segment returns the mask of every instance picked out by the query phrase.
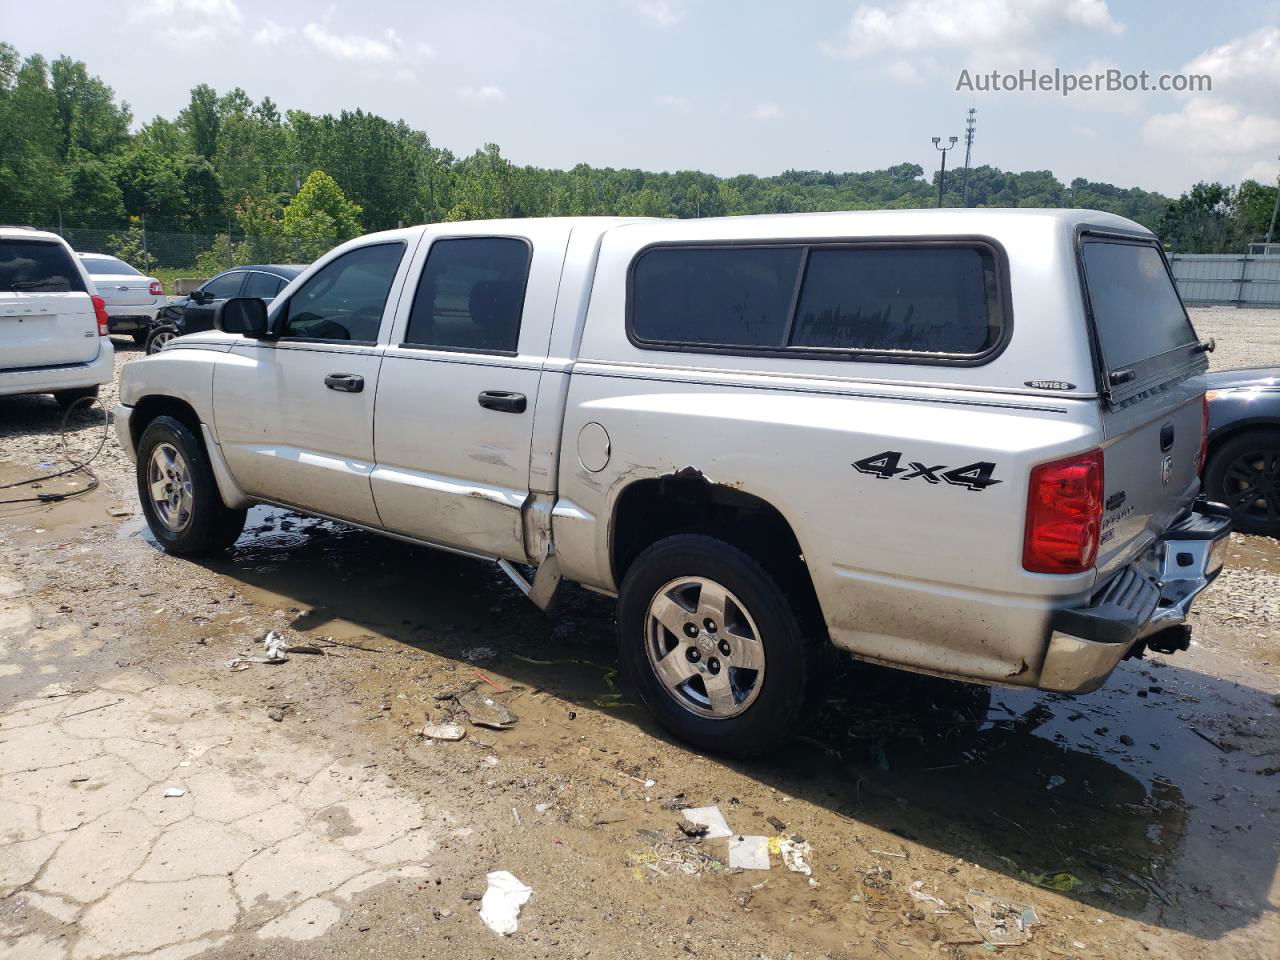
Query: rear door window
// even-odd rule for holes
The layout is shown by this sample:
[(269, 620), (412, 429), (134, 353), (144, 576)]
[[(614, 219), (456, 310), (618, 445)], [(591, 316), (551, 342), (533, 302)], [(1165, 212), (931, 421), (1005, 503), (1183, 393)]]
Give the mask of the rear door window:
[(403, 345), (456, 351), (513, 354), (517, 351), (531, 252), (528, 242), (518, 238), (480, 237), (438, 239), (432, 244), (416, 292)]
[(1196, 343), (1197, 337), (1179, 298), (1160, 251), (1153, 244), (1116, 241), (1086, 240), (1082, 248), (1089, 299), (1104, 361), (1109, 372), (1131, 367), (1141, 361)]
[(202, 292), (207, 296), (213, 299), (222, 299), (234, 297), (238, 294), (245, 277), (245, 273), (241, 271), (233, 271), (214, 278), (204, 285)]
[(56, 242), (19, 239), (0, 239), (0, 292), (23, 293), (85, 292), (86, 288), (78, 268), (64, 246)]
[(268, 274), (257, 272), (250, 272), (242, 292), (243, 296), (272, 300), (283, 286), (283, 281), (279, 278)]
[(981, 361), (999, 348), (1007, 326), (994, 247), (976, 242), (928, 242), (908, 243), (750, 244), (712, 247), (660, 246), (643, 251), (633, 264), (629, 305), (629, 331), (634, 342), (643, 347), (750, 352), (838, 359), (907, 359), (917, 362)]

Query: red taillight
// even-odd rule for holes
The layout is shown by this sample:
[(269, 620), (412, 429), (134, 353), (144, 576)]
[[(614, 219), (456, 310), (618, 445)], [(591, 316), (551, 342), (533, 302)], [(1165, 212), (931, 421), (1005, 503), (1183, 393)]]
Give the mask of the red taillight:
[(92, 294), (91, 299), (93, 305), (98, 327), (98, 336), (108, 336), (108, 317), (105, 302), (102, 297)]
[(1201, 442), (1196, 462), (1196, 469), (1197, 475), (1203, 470), (1207, 457), (1209, 426), (1209, 399), (1207, 393), (1202, 398)]
[(1031, 471), (1024, 544), (1023, 565), (1026, 570), (1037, 573), (1070, 574), (1083, 572), (1093, 565), (1098, 549), (1103, 502), (1103, 455), (1101, 450), (1094, 451), (1034, 467)]
[(149, 287), (149, 295), (154, 296), (164, 296), (164, 288), (161, 282), (157, 281), (152, 281)]

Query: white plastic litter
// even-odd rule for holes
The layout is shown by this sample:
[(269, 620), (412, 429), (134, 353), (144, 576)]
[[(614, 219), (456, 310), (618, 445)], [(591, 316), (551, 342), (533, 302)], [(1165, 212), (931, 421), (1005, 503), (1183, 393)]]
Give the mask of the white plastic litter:
[(975, 927), (987, 942), (995, 946), (1014, 946), (1027, 943), (1032, 937), (1030, 928), (1040, 921), (1033, 906), (1005, 900), (971, 890), (966, 897), (966, 902), (973, 910)]
[(463, 739), (466, 734), (466, 728), (459, 724), (428, 724), (423, 728), (422, 732), (425, 737), (435, 740), (455, 741)]
[(730, 868), (765, 870), (770, 869), (769, 848), (769, 838), (765, 836), (739, 836), (731, 837), (728, 846), (728, 859)]
[(481, 900), (480, 918), (492, 931), (504, 936), (511, 935), (517, 931), (520, 908), (530, 899), (533, 891), (508, 871), (497, 871), (487, 874), (488, 887)]
[(262, 641), (265, 647), (265, 655), (251, 657), (239, 656), (227, 662), (227, 666), (234, 671), (248, 669), (248, 664), (277, 664), (287, 662), (289, 647), (287, 640), (283, 635), (273, 630), (267, 633)]
[(951, 912), (946, 902), (942, 899), (927, 893), (923, 891), (924, 880), (916, 880), (910, 886), (908, 891), (911, 897), (918, 902), (933, 905), (939, 909), (935, 910), (936, 913), (947, 913)]
[(170, 787), (165, 790), (164, 797), (169, 798), (180, 798), (184, 796), (186, 792), (185, 789), (178, 787)]
[(680, 811), (683, 817), (691, 822), (708, 828), (703, 839), (720, 839), (732, 837), (733, 833), (722, 814), (716, 806), (699, 808), (691, 808)]
[(813, 871), (806, 858), (812, 854), (810, 844), (806, 841), (798, 842), (790, 838), (783, 837), (778, 840), (778, 848), (785, 866), (790, 870), (810, 877)]

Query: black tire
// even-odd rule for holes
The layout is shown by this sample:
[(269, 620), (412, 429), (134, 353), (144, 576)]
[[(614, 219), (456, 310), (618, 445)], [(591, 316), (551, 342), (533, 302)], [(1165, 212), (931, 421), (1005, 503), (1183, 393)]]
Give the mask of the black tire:
[(145, 342), (145, 353), (149, 356), (159, 352), (167, 341), (181, 334), (176, 327), (168, 324), (152, 328), (146, 335)]
[[(816, 631), (806, 632), (802, 625), (808, 618), (795, 610), (771, 574), (742, 550), (712, 536), (683, 533), (660, 541), (645, 549), (630, 566), (623, 581), (618, 604), (619, 651), (624, 675), (662, 726), (677, 737), (704, 750), (742, 757), (759, 755), (783, 743), (814, 704), (818, 688), (818, 667), (823, 660), (824, 638)], [(733, 716), (720, 717), (700, 715), (679, 692), (671, 692), (661, 680), (647, 650), (650, 643), (649, 618), (650, 603), (673, 582), (686, 577), (706, 578), (722, 586), (739, 602), (756, 627), (764, 658), (764, 673), (755, 675), (759, 688), (749, 703)], [(712, 666), (713, 651), (707, 651), (705, 665)], [(703, 683), (695, 676), (689, 684)], [(667, 641), (680, 641), (671, 633)]]
[[(1215, 448), (1210, 457), (1204, 475), (1206, 493), (1209, 499), (1227, 504), (1232, 510), (1232, 527), (1240, 532), (1280, 537), (1280, 429), (1254, 429), (1231, 437)], [(1250, 501), (1246, 492), (1252, 485), (1259, 495)]]
[(99, 385), (77, 388), (54, 392), (53, 397), (56, 403), (65, 411), (79, 401), (88, 398), (97, 398), (99, 391)]
[[(227, 508), (219, 494), (203, 444), (186, 425), (173, 417), (160, 416), (150, 422), (143, 431), (138, 446), (136, 475), (140, 501), (151, 532), (163, 549), (177, 555), (206, 555), (220, 552), (233, 544), (243, 530), (247, 511)], [(189, 509), (185, 511), (186, 523), (175, 529), (166, 523), (151, 492), (151, 471), (153, 454), (160, 445), (166, 445), (180, 455), (185, 467), (184, 475), (189, 481)]]

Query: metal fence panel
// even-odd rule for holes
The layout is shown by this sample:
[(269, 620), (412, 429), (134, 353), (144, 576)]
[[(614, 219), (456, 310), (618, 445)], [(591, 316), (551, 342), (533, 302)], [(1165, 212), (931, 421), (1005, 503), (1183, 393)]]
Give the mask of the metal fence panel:
[(1193, 304), (1215, 304), (1264, 307), (1280, 307), (1280, 255), (1269, 256), (1234, 254), (1172, 254), (1170, 260), (1175, 280), (1184, 301)]

